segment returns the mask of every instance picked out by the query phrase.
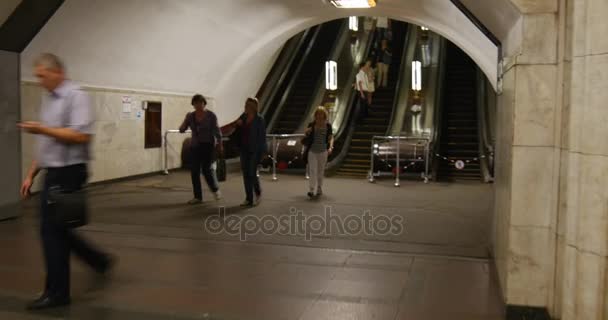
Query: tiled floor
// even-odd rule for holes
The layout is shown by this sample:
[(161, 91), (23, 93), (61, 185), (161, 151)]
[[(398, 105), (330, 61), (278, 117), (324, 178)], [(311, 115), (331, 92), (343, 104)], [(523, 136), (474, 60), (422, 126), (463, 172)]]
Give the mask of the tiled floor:
[[(157, 176), (131, 181), (92, 187), (92, 224), (79, 231), (97, 244), (118, 256), (119, 262), (110, 278), (104, 281), (95, 277), (84, 265), (75, 261), (72, 268), (73, 304), (69, 307), (41, 313), (30, 313), (23, 310), (23, 304), (40, 290), (44, 276), (37, 230), (36, 200), (25, 203), (23, 219), (0, 222), (0, 319), (294, 319), (489, 320), (503, 319), (503, 308), (496, 282), (491, 275), (487, 252), (492, 208), (492, 186), (479, 184), (424, 184), (417, 182), (403, 182), (401, 188), (394, 188), (389, 180), (371, 184), (363, 180), (328, 178), (323, 199), (307, 200), (305, 182), (301, 177), (283, 176), (276, 183), (263, 176), (264, 199), (259, 207), (244, 210), (238, 207), (243, 197), (241, 180), (235, 175), (222, 185), (224, 199), (216, 202), (209, 197), (204, 205), (191, 207), (182, 204), (191, 197), (188, 174), (177, 172), (167, 176)], [(226, 217), (245, 218), (266, 216), (278, 219), (299, 211), (307, 217), (324, 214), (329, 206), (333, 215), (343, 219), (350, 215), (401, 216), (404, 222), (404, 233), (396, 235), (328, 233), (305, 241), (304, 232), (280, 235), (255, 234), (240, 242), (238, 234), (211, 233), (204, 229), (204, 219), (216, 215), (222, 206)]]

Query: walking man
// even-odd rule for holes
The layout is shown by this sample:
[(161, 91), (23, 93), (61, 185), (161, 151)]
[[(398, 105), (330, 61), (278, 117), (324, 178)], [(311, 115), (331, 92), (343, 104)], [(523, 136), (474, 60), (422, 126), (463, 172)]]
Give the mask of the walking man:
[(70, 303), (70, 252), (74, 253), (97, 272), (104, 275), (110, 268), (113, 262), (108, 255), (99, 251), (83, 240), (74, 230), (53, 222), (51, 209), (48, 203), (49, 189), (56, 187), (76, 191), (81, 189), (86, 182), (88, 175), (87, 163), (89, 159), (89, 146), (93, 136), (94, 111), (91, 106), (88, 95), (66, 77), (64, 65), (56, 55), (46, 53), (40, 56), (35, 62), (35, 75), (43, 88), (47, 91), (42, 100), (40, 122), (27, 121), (19, 124), (20, 128), (29, 133), (37, 135), (38, 148), (36, 160), (33, 161), (21, 188), (21, 196), (27, 198), (34, 179), (40, 170), (45, 170), (44, 185), (41, 193), (40, 222), (41, 239), (47, 275), (44, 292), (39, 298), (28, 305), (28, 309), (42, 309), (66, 305)]

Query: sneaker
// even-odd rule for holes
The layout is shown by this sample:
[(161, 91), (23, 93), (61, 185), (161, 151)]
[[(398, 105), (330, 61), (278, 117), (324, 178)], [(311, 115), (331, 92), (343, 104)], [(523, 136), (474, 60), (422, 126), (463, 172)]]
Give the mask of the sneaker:
[(253, 206), (253, 203), (247, 200), (244, 201), (244, 202), (239, 205), (242, 207), (249, 207)]
[(192, 205), (200, 204), (202, 203), (202, 199), (194, 198), (190, 200), (187, 203), (187, 204)]
[(260, 204), (261, 200), (259, 197), (256, 197), (252, 205), (253, 206), (258, 206)]
[(221, 200), (222, 198), (222, 194), (220, 190), (216, 190), (218, 191), (214, 192), (214, 196), (215, 200)]
[(307, 194), (309, 198), (313, 198), (314, 197), (314, 193), (311, 191), (312, 192), (308, 192)]

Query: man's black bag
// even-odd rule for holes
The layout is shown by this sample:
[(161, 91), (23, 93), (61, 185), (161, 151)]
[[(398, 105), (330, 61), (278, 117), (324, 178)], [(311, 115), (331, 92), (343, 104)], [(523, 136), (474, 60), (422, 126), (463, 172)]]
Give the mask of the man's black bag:
[(84, 189), (76, 190), (68, 190), (58, 186), (49, 188), (48, 200), (48, 204), (50, 211), (50, 217), (56, 225), (65, 227), (66, 228), (75, 228), (83, 226), (88, 223), (88, 215), (87, 194)]

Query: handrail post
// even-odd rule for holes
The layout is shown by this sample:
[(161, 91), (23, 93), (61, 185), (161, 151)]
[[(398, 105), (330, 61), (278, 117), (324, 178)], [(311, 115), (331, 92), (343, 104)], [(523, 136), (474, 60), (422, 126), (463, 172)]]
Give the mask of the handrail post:
[(169, 173), (168, 168), (168, 136), (169, 130), (166, 130), (165, 134), (164, 135), (164, 169), (163, 173), (166, 175), (170, 174)]
[(273, 175), (272, 179), (273, 181), (277, 181), (278, 179), (276, 173), (277, 157), (277, 153), (276, 136), (272, 136), (272, 140), (273, 156)]
[(396, 175), (394, 187), (398, 187), (400, 186), (400, 169), (401, 171), (400, 164), (400, 136), (397, 136), (397, 147), (396, 166)]
[(429, 179), (429, 164), (430, 154), (429, 156), (430, 150), (430, 140), (427, 140), (425, 150), (425, 173), (424, 182), (427, 183), (428, 183)]
[(372, 137), (371, 143), (370, 162), (369, 178), (368, 179), (369, 182), (372, 183), (374, 182), (374, 171), (373, 173), (374, 167), (374, 161), (375, 141), (375, 137)]

